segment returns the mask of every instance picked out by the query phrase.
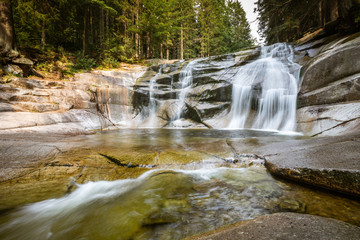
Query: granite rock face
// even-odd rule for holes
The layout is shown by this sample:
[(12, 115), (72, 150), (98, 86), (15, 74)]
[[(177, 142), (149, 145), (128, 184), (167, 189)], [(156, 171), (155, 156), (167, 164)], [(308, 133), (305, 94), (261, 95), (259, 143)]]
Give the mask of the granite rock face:
[[(145, 126), (150, 126), (145, 122), (154, 114), (152, 127), (160, 127), (164, 126), (164, 120), (166, 126), (171, 125), (174, 120), (179, 119), (196, 122), (203, 127), (211, 127), (211, 124), (206, 124), (207, 121), (216, 119), (229, 112), (231, 106), (232, 96), (232, 84), (233, 78), (238, 71), (239, 67), (257, 58), (260, 54), (259, 49), (253, 49), (236, 53), (201, 59), (182, 61), (169, 64), (157, 65), (151, 66), (145, 74), (139, 79), (134, 87), (133, 105), (145, 123)], [(192, 80), (188, 83), (182, 82), (188, 77)], [(191, 69), (187, 67), (196, 62)], [(184, 101), (180, 100), (183, 94), (185, 97)], [(187, 114), (195, 111), (197, 114)]]
[(217, 230), (213, 232), (198, 236), (187, 238), (187, 240), (203, 240), (207, 239), (218, 240), (225, 240), (242, 239), (246, 240), (251, 239), (268, 240), (283, 239), (306, 240), (310, 240), (317, 239), (321, 240), (334, 239), (339, 239), (357, 240), (360, 233), (360, 228), (356, 226), (332, 219), (316, 216), (293, 213), (275, 213), (277, 214), (268, 215), (257, 218), (253, 220), (246, 221), (232, 226)]
[(357, 32), (356, 34), (341, 38), (333, 36), (300, 45), (296, 49), (306, 55), (305, 65), (302, 71), (302, 83), (298, 98), (298, 130), (310, 136), (321, 136), (345, 134), (359, 130), (359, 116), (358, 105), (360, 101), (360, 65), (356, 63), (360, 62), (360, 36)]
[(125, 66), (121, 69), (114, 71), (98, 71), (91, 73), (84, 73), (76, 74), (74, 78), (67, 81), (44, 80), (38, 79), (13, 77), (4, 81), (0, 81), (0, 110), (1, 114), (0, 123), (0, 131), (11, 132), (31, 131), (48, 132), (61, 133), (85, 133), (89, 131), (116, 125), (123, 120), (132, 118), (132, 86), (145, 69), (145, 67), (135, 66)]

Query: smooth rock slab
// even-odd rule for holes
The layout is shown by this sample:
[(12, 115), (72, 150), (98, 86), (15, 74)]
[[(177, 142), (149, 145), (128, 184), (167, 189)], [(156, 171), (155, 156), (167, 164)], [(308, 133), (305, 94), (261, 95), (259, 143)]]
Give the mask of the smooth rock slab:
[(235, 150), (239, 154), (248, 153), (252, 153), (263, 156), (266, 160), (265, 165), (271, 173), (281, 177), (316, 186), (360, 197), (360, 133), (348, 136), (344, 136), (317, 138), (298, 140), (291, 140), (284, 142), (274, 142), (270, 139), (264, 140), (260, 139), (252, 144), (246, 143), (247, 140), (230, 140), (229, 143)]
[(270, 172), (279, 176), (296, 180), (317, 186), (327, 188), (354, 195), (360, 196), (360, 163), (359, 159), (360, 153), (360, 138), (355, 138), (352, 140), (349, 139), (344, 141), (300, 150), (266, 157), (266, 166)]
[(253, 220), (242, 222), (233, 226), (216, 230), (213, 232), (199, 236), (188, 238), (186, 240), (233, 240), (237, 239), (246, 240), (250, 239), (263, 240), (281, 239), (320, 240), (338, 239), (355, 240), (359, 239), (360, 233), (360, 228), (337, 220), (317, 216), (293, 213), (275, 213), (277, 214), (268, 215), (257, 218)]

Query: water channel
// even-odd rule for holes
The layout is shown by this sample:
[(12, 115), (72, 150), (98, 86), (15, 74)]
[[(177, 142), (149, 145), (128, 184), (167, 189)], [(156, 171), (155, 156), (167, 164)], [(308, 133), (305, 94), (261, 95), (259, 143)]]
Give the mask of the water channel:
[[(267, 172), (262, 157), (250, 153), (250, 149), (263, 146), (269, 143), (301, 139), (301, 136), (290, 136), (268, 131), (239, 130), (179, 129), (124, 129), (116, 131), (110, 131), (87, 136), (76, 136), (71, 141), (82, 144), (81, 148), (59, 155), (54, 161), (72, 163), (85, 159), (91, 163), (102, 161), (116, 171), (115, 177), (109, 180), (109, 174), (103, 173), (105, 168), (99, 168), (86, 179), (79, 178), (69, 193), (56, 197), (51, 193), (42, 193), (45, 200), (20, 206), (5, 212), (0, 216), (0, 239), (8, 240), (35, 239), (163, 239), (178, 239), (270, 213), (291, 211), (325, 216), (360, 225), (360, 202), (351, 199), (276, 179)], [(237, 145), (248, 146), (249, 152), (236, 152)]]

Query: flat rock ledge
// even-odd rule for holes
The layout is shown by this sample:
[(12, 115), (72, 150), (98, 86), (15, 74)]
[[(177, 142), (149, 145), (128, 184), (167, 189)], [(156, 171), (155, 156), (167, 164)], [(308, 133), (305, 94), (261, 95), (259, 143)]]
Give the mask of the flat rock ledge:
[(266, 160), (266, 167), (271, 173), (280, 177), (336, 191), (352, 195), (360, 198), (360, 135), (352, 135), (354, 136), (342, 137), (324, 138), (312, 139), (298, 142), (298, 145), (283, 152), (272, 155), (265, 156)]
[(185, 240), (232, 240), (237, 239), (246, 240), (250, 239), (255, 240), (292, 239), (307, 240), (326, 240), (331, 239), (335, 240), (339, 239), (355, 240), (359, 239), (360, 233), (360, 227), (355, 226), (344, 222), (328, 218), (304, 214), (292, 213), (275, 213), (277, 214), (266, 215), (252, 220), (246, 221), (227, 227), (221, 228), (217, 230), (188, 238)]

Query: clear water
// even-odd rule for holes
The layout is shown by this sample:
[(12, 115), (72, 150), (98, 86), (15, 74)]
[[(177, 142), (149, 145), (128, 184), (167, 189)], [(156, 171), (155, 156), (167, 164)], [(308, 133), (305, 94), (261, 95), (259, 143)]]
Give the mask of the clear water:
[[(360, 203), (357, 201), (296, 185), (275, 179), (267, 172), (260, 159), (248, 153), (238, 153), (241, 157), (238, 162), (232, 161), (235, 159), (233, 151), (229, 145), (229, 140), (251, 146), (256, 145), (260, 146), (272, 141), (284, 141), (298, 138), (294, 136), (282, 136), (272, 132), (236, 130), (127, 129), (88, 136), (80, 136), (70, 140), (87, 146), (84, 151), (64, 153), (56, 160), (69, 162), (87, 158), (95, 152), (137, 153), (144, 151), (148, 153), (157, 153), (153, 159), (137, 159), (145, 165), (137, 167), (143, 172), (129, 177), (112, 181), (86, 181), (78, 185), (74, 191), (59, 198), (52, 198), (18, 207), (0, 215), (0, 239), (167, 239), (179, 239), (229, 224), (271, 213), (285, 211), (292, 211), (319, 215), (339, 219), (354, 224), (360, 225)], [(122, 168), (127, 172), (136, 171), (136, 168)]]

